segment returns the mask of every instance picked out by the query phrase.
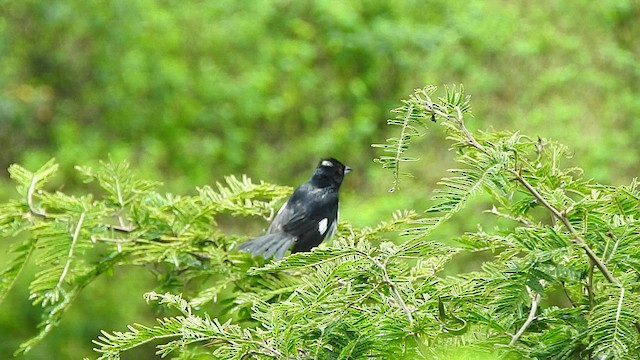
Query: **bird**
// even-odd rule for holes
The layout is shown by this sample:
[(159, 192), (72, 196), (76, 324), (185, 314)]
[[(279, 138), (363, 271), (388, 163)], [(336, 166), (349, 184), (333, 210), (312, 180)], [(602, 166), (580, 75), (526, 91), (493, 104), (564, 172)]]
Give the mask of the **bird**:
[(279, 210), (270, 224), (265, 234), (261, 236), (238, 245), (239, 250), (251, 253), (253, 257), (261, 255), (265, 259), (273, 258), (280, 261), (290, 248), (292, 253), (307, 252), (332, 236), (336, 229), (339, 215), (339, 190), (345, 175), (351, 171), (350, 167), (346, 166), (334, 158), (325, 158), (320, 160), (310, 179), (296, 188), (294, 192)]

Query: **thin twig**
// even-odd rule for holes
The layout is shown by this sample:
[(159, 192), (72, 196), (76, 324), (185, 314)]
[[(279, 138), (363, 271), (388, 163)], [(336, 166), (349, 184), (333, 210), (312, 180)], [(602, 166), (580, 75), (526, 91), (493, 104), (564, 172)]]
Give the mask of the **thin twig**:
[(29, 209), (30, 212), (34, 215), (36, 215), (42, 217), (46, 217), (46, 214), (42, 211), (35, 208), (33, 201), (33, 196), (38, 179), (36, 174), (34, 174), (30, 185), (27, 194), (27, 202)]
[[(610, 252), (605, 261), (607, 263), (609, 263), (617, 250), (618, 245), (620, 240), (618, 239), (612, 231), (607, 232), (607, 236), (611, 239), (615, 240), (614, 244)], [(607, 242), (607, 248), (609, 243), (610, 242)], [(605, 254), (606, 252), (606, 247), (604, 252)]]
[(134, 230), (134, 227), (126, 225), (124, 220), (120, 212), (124, 210), (125, 205), (124, 200), (122, 194), (119, 178), (117, 176), (115, 179), (116, 191), (118, 202), (120, 206), (120, 209), (116, 215), (118, 221), (120, 226), (111, 226), (110, 228), (113, 230), (123, 232), (130, 232)]
[(132, 239), (122, 239), (110, 238), (95, 236), (91, 235), (91, 240), (94, 244), (95, 243), (99, 241), (101, 242), (118, 243), (125, 243), (134, 242), (134, 240)]
[(477, 149), (482, 151), (485, 152), (485, 151), (484, 147), (477, 142), (473, 136), (466, 127), (462, 118), (461, 117), (457, 120), (459, 124), (461, 129), (467, 138), (469, 144)]
[(526, 330), (530, 325), (536, 318), (537, 309), (540, 301), (541, 301), (541, 295), (536, 293), (528, 287), (527, 288), (531, 296), (531, 307), (530, 312), (526, 320), (516, 334), (512, 336), (512, 340), (510, 341), (509, 346), (513, 346), (519, 340)]
[(613, 328), (618, 328), (619, 326), (620, 317), (623, 303), (625, 292), (625, 291), (624, 287), (620, 287), (620, 295), (616, 312), (615, 323), (615, 327)]
[(56, 287), (60, 288), (68, 270), (70, 266), (73, 257), (73, 253), (78, 239), (79, 238), (80, 230), (84, 221), (86, 212), (82, 212), (75, 229), (74, 233), (72, 237), (72, 241), (67, 257), (65, 265), (58, 282)]
[(385, 278), (386, 278), (385, 282), (391, 287), (393, 293), (396, 300), (405, 313), (408, 320), (409, 326), (413, 326), (413, 319), (412, 314), (410, 310), (402, 298), (400, 294), (397, 286), (395, 283), (391, 282), (386, 272), (386, 269), (384, 269), (383, 272)]
[(400, 294), (399, 290), (397, 286), (390, 278), (386, 270), (386, 266), (375, 259), (370, 257), (371, 260), (382, 270), (383, 276), (383, 281), (389, 285), (396, 301), (403, 310), (408, 320), (409, 325), (412, 326), (413, 324), (413, 319), (411, 311), (406, 304)]
[(576, 304), (572, 298), (568, 290), (564, 281), (561, 281), (563, 291), (566, 297), (573, 308), (577, 307), (576, 306)]
[(118, 201), (119, 204), (121, 208), (124, 208), (124, 203), (123, 199), (120, 185), (119, 178), (118, 176), (115, 176), (116, 193)]
[(594, 294), (593, 282), (594, 266), (592, 262), (589, 267), (586, 281), (586, 287), (588, 295), (589, 301), (589, 309), (592, 311), (595, 305)]
[(398, 304), (404, 311), (408, 320), (410, 326), (414, 325), (413, 324), (413, 319), (411, 311), (406, 304), (402, 298), (400, 294), (399, 290), (397, 286), (390, 278), (387, 272), (385, 265), (376, 259), (372, 257), (368, 254), (358, 250), (355, 251), (372, 262), (382, 271), (383, 282), (387, 284), (391, 288), (393, 296)]
[(527, 219), (522, 216), (515, 217), (509, 214), (506, 214), (499, 211), (497, 209), (494, 205), (491, 210), (485, 210), (482, 212), (493, 214), (500, 217), (514, 221), (518, 222), (526, 226), (533, 226), (533, 223)]

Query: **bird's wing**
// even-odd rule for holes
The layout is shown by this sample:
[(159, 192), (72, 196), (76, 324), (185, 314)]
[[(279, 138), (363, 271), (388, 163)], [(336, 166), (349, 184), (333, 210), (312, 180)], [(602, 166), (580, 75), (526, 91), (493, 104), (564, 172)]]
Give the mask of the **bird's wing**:
[(287, 222), (283, 227), (284, 232), (297, 237), (317, 230), (321, 236), (325, 234), (326, 228), (332, 224), (328, 224), (328, 217), (323, 217), (318, 214), (310, 213), (302, 214), (298, 213)]
[[(289, 199), (280, 209), (268, 229), (268, 233), (286, 232), (296, 237), (312, 230), (313, 228), (318, 227), (320, 222), (325, 218), (331, 218), (331, 213), (337, 211), (337, 196), (332, 194), (328, 195), (321, 190), (308, 184), (304, 184), (297, 188)], [(332, 224), (326, 224), (327, 227)]]

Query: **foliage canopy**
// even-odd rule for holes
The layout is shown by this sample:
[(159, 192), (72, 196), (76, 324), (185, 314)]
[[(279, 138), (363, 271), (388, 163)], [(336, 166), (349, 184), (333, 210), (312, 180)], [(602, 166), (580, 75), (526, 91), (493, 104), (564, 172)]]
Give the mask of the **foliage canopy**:
[[(77, 196), (46, 188), (58, 166), (52, 160), (33, 173), (15, 164), (9, 169), (20, 196), (0, 205), (0, 236), (15, 239), (12, 259), (0, 276), (0, 299), (4, 298), (30, 257), (41, 269), (30, 284), (30, 300), (44, 311), (39, 333), (17, 350), (24, 353), (54, 329), (79, 294), (90, 283), (121, 265), (144, 265), (163, 275), (164, 282), (144, 298), (178, 313), (159, 318), (154, 325), (131, 324), (126, 331), (103, 332), (94, 343), (102, 359), (119, 359), (121, 353), (150, 342), (158, 343), (158, 354), (189, 358), (339, 359), (380, 358), (449, 358), (470, 351), (491, 358), (636, 358), (638, 354), (638, 309), (640, 187), (635, 178), (629, 185), (612, 187), (583, 178), (581, 169), (560, 165), (568, 149), (554, 142), (517, 133), (469, 131), (465, 124), (472, 107), (461, 86), (446, 88), (443, 96), (435, 97), (435, 86), (416, 90), (396, 111), (389, 124), (400, 127), (400, 135), (375, 146), (384, 150), (377, 161), (394, 172), (394, 189), (398, 189), (404, 163), (417, 160), (407, 155), (411, 144), (430, 127), (441, 127), (446, 133), (458, 165), (434, 192), (434, 204), (423, 212), (398, 211), (374, 228), (356, 228), (342, 221), (336, 240), (311, 252), (294, 254), (276, 262), (264, 262), (233, 250), (243, 238), (224, 233), (217, 224), (220, 217), (260, 216), (267, 219), (291, 189), (231, 176), (215, 186), (199, 188), (195, 196), (158, 194), (155, 183), (137, 178), (125, 163), (107, 162), (96, 168), (77, 166), (88, 185), (87, 194)], [(456, 238), (436, 241), (433, 233), (467, 206), (473, 196), (486, 196), (493, 203), (484, 216), (504, 219), (499, 227), (461, 233)], [(450, 259), (461, 254), (489, 255), (477, 271), (444, 275)], [(207, 310), (223, 308), (214, 316)], [(551, 301), (560, 293), (563, 301)]]

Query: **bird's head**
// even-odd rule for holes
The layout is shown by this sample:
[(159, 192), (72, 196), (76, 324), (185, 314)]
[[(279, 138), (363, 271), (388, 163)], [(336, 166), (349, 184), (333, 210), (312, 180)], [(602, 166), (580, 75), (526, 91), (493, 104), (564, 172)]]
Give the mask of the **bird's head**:
[(333, 158), (325, 158), (320, 161), (317, 166), (311, 179), (311, 182), (318, 187), (326, 187), (330, 186), (339, 187), (343, 180), (345, 174), (351, 171), (350, 167), (346, 166), (339, 161)]

